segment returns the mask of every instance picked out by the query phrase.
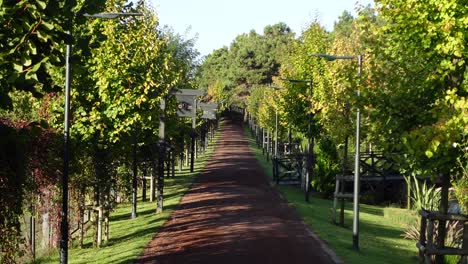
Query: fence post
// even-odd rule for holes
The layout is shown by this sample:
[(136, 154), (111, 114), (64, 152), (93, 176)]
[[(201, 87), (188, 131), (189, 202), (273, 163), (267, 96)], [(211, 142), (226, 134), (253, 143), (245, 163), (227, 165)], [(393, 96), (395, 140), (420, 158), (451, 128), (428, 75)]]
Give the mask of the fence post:
[(426, 264), (431, 264), (431, 255), (427, 253), (428, 248), (429, 249), (433, 249), (434, 247), (433, 243), (434, 239), (434, 221), (433, 219), (429, 219), (428, 229), (427, 233), (426, 250), (425, 258)]
[[(427, 246), (426, 241), (426, 231), (427, 219), (423, 216), (421, 216), (420, 232), (419, 243), (422, 246)], [(424, 252), (420, 249), (419, 250), (419, 255), (418, 264), (424, 264), (425, 260), (425, 256)]]
[(98, 222), (97, 239), (97, 247), (99, 248), (101, 246), (102, 240), (102, 219), (103, 217), (102, 206), (98, 206), (100, 207), (97, 207), (98, 213)]

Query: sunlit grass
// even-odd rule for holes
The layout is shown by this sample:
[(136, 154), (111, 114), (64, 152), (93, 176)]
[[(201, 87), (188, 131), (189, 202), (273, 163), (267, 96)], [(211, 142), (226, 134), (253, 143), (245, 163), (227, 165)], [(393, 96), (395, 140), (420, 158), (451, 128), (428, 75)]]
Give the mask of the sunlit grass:
[[(323, 240), (330, 246), (345, 263), (352, 264), (373, 263), (404, 264), (417, 263), (417, 250), (414, 241), (408, 240), (401, 237), (401, 236), (408, 225), (417, 221), (417, 215), (414, 213), (405, 209), (389, 207), (383, 207), (361, 204), (360, 209), (360, 251), (357, 252), (352, 249), (352, 203), (347, 203), (345, 209), (345, 227), (340, 227), (333, 224), (331, 220), (331, 215), (332, 201), (314, 197), (311, 197), (310, 203), (305, 203), (303, 192), (297, 187), (280, 185), (276, 186), (288, 201), (290, 206), (294, 207), (307, 225)], [(251, 138), (250, 143), (251, 148), (260, 164), (264, 169), (268, 176), (272, 179), (272, 173), (271, 162), (266, 161), (266, 156), (262, 155), (262, 150), (257, 147), (255, 140)]]
[[(164, 209), (163, 213), (156, 214), (156, 202), (146, 202), (138, 201), (138, 217), (135, 219), (131, 219), (131, 204), (129, 203), (119, 205), (111, 215), (110, 222), (110, 240), (102, 245), (101, 248), (93, 248), (91, 237), (86, 238), (84, 244), (84, 249), (74, 246), (69, 249), (69, 263), (83, 264), (86, 263), (111, 263), (115, 264), (124, 263), (133, 263), (143, 251), (148, 242), (152, 239), (161, 227), (168, 219), (171, 213), (178, 205), (182, 197), (188, 189), (195, 176), (200, 173), (211, 156), (213, 152), (220, 135), (217, 133), (214, 140), (209, 146), (205, 155), (201, 155), (194, 165), (194, 172), (190, 174), (189, 167), (184, 167), (183, 171), (179, 172), (176, 168), (176, 178), (165, 179), (165, 192)], [(59, 263), (59, 258), (58, 251), (53, 251), (50, 255), (39, 258), (36, 263)], [(87, 233), (91, 234), (91, 230)]]

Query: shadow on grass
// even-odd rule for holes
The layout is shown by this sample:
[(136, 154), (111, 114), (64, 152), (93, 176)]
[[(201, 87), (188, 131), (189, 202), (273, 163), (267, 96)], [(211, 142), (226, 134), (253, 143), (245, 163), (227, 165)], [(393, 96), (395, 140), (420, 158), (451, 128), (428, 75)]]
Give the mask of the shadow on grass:
[(384, 209), (382, 208), (377, 208), (363, 205), (361, 206), (360, 207), (360, 212), (364, 213), (371, 214), (378, 216), (384, 216)]
[[(194, 172), (190, 172), (188, 167), (184, 167), (181, 173), (176, 170), (176, 177), (172, 178), (169, 177), (165, 178), (165, 193), (164, 200), (166, 205), (162, 214), (155, 214), (156, 206), (156, 202), (142, 202), (140, 195), (138, 202), (138, 215), (137, 219), (131, 219), (131, 204), (127, 203), (119, 205), (110, 217), (110, 238), (108, 242), (104, 242), (100, 249), (93, 248), (92, 237), (92, 230), (88, 231), (85, 241), (83, 250), (74, 246), (69, 249), (69, 263), (133, 263), (143, 251), (146, 245), (154, 234), (162, 227), (164, 223), (169, 217), (169, 213), (177, 208), (178, 198), (183, 196), (190, 186), (196, 175), (200, 174), (205, 165), (217, 144), (219, 137), (219, 130), (216, 137), (209, 146), (209, 150), (205, 156), (201, 156), (196, 160)], [(59, 258), (57, 249), (48, 255), (39, 257), (35, 263), (57, 263)]]

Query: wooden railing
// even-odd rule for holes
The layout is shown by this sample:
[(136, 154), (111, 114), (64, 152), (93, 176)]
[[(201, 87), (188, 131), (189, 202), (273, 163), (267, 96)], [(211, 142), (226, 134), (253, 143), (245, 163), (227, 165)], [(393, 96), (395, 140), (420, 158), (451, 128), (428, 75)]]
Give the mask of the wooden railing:
[(304, 155), (288, 155), (290, 156), (279, 157), (275, 157), (272, 159), (273, 163), (272, 162), (273, 174), (273, 180), (278, 184), (292, 184), (297, 185), (301, 183), (303, 177), (305, 166), (305, 162)]
[[(420, 213), (421, 217), (420, 236), (418, 243), (416, 245), (419, 251), (419, 257), (418, 264), (430, 264), (434, 263), (433, 259), (435, 255), (457, 255), (462, 256), (461, 263), (468, 263), (468, 215), (442, 214), (438, 212), (425, 210), (421, 210)], [(461, 248), (447, 247), (445, 245), (441, 245), (436, 242), (436, 226), (440, 224), (444, 224), (448, 221), (459, 221), (459, 222), (463, 229), (462, 243)]]

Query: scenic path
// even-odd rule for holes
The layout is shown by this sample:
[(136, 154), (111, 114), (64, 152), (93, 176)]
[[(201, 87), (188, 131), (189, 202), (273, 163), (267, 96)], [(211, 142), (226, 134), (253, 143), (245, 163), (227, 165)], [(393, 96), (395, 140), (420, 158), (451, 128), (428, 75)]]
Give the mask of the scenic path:
[(249, 148), (247, 137), (239, 123), (227, 120), (222, 129), (222, 134), (212, 158), (208, 163), (200, 177), (196, 180), (191, 189), (183, 198), (179, 207), (173, 213), (170, 219), (148, 245), (138, 263), (183, 264), (189, 263), (218, 264), (234, 263), (238, 264), (313, 263), (334, 263), (322, 249), (320, 242), (315, 239), (294, 212), (269, 184), (266, 176)]

